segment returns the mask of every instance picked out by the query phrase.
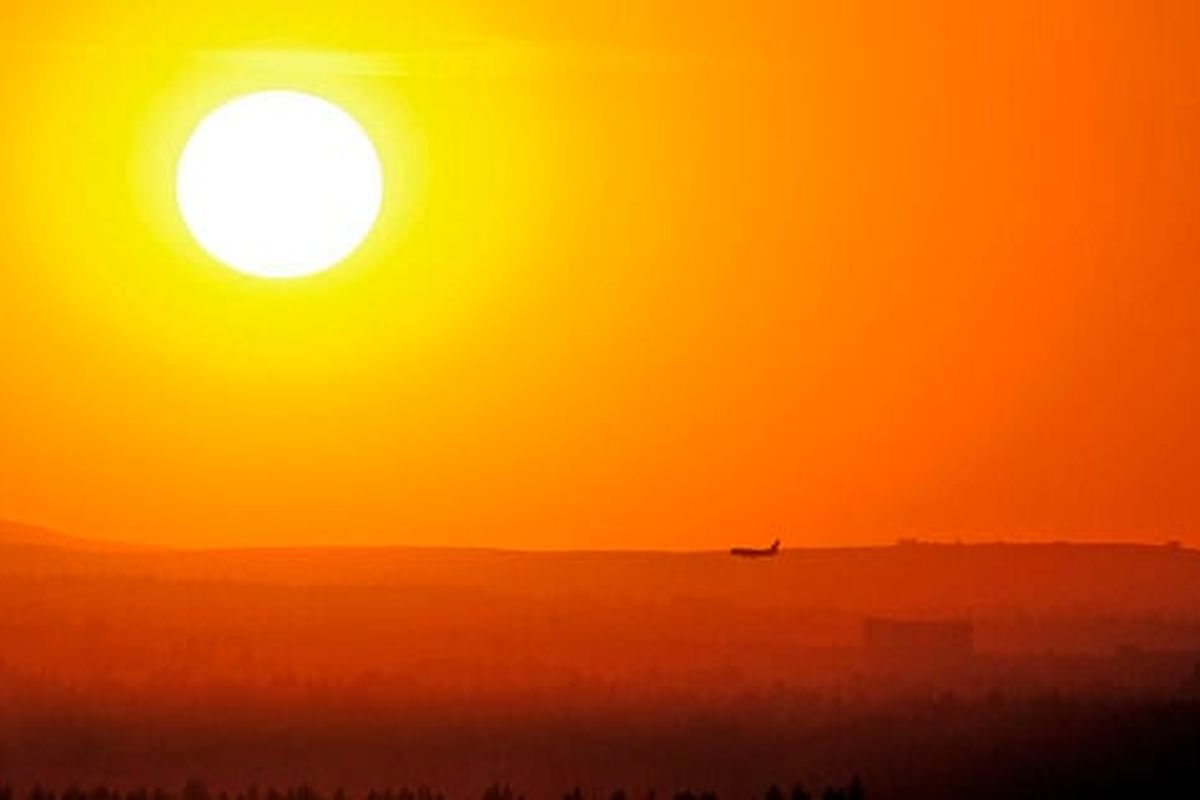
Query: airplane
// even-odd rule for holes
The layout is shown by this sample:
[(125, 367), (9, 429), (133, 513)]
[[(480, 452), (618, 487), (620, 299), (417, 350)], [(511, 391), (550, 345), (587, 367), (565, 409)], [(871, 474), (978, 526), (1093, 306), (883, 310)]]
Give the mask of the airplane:
[(781, 543), (777, 537), (769, 548), (732, 547), (730, 551), (731, 555), (736, 557), (753, 558), (775, 557), (779, 554)]

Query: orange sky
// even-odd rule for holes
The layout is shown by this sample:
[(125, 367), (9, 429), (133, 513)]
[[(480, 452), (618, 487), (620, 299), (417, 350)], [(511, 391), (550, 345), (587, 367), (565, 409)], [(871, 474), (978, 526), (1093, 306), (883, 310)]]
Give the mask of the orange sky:
[[(1192, 0), (1139, 3), (1063, 2), (731, 3), (640, 0), (581, 8), (548, 0), (320, 3), (223, 1), (193, 5), (126, 2), (8, 3), (0, 38), (0, 514), (89, 535), (171, 544), (390, 543), (540, 547), (712, 547), (782, 535), (792, 545), (882, 542), (898, 537), (1200, 539), (1200, 415), (1200, 6)], [(288, 284), (258, 282), (211, 263), (186, 235), (171, 204), (171, 168), (193, 124), (223, 98), (266, 87), (317, 91), (350, 109), (374, 137), (389, 174), (383, 220), (363, 250), (337, 271)]]

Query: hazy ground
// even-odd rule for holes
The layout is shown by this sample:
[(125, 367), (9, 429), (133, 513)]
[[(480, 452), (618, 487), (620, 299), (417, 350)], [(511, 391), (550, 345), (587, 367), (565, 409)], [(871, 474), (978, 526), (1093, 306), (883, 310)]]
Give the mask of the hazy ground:
[[(202, 777), (215, 785), (313, 780), (328, 786), (426, 782), (472, 797), (496, 777), (541, 797), (578, 784), (597, 790), (707, 786), (745, 797), (771, 781), (842, 782), (858, 771), (879, 796), (943, 796), (990, 787), (1000, 796), (1080, 783), (1089, 763), (1104, 763), (1106, 777), (1144, 785), (1151, 774), (1181, 777), (1199, 750), (1200, 553), (1182, 547), (995, 545), (785, 551), (777, 560), (741, 561), (722, 553), (528, 553), (399, 549), (179, 551), (103, 547), (7, 526), (0, 529), (0, 772), (16, 781), (136, 783)], [(974, 621), (977, 658), (951, 670), (915, 672), (871, 661), (860, 649), (862, 619), (869, 615)]]

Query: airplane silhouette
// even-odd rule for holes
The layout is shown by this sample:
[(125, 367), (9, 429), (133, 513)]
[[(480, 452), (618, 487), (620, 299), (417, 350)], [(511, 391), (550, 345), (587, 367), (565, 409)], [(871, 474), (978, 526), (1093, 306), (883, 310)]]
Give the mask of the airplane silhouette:
[(731, 555), (736, 557), (751, 558), (760, 558), (777, 556), (780, 550), (781, 542), (777, 537), (769, 548), (733, 547), (730, 551)]

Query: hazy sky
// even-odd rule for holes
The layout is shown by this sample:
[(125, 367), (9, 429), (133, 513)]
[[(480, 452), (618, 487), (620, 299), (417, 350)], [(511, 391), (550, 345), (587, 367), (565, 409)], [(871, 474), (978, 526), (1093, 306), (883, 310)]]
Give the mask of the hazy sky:
[[(1060, 1), (842, 3), (550, 2), (220, 3), (8, 3), (0, 31), (0, 514), (81, 534), (190, 545), (330, 542), (569, 547), (710, 547), (783, 536), (786, 544), (884, 542), (896, 537), (1181, 539), (1200, 545), (1200, 314), (1200, 3)], [(363, 250), (337, 271), (290, 284), (262, 283), (211, 263), (184, 231), (173, 204), (173, 165), (193, 125), (221, 100), (262, 87), (316, 91), (349, 109), (373, 136), (388, 171), (383, 219)]]

